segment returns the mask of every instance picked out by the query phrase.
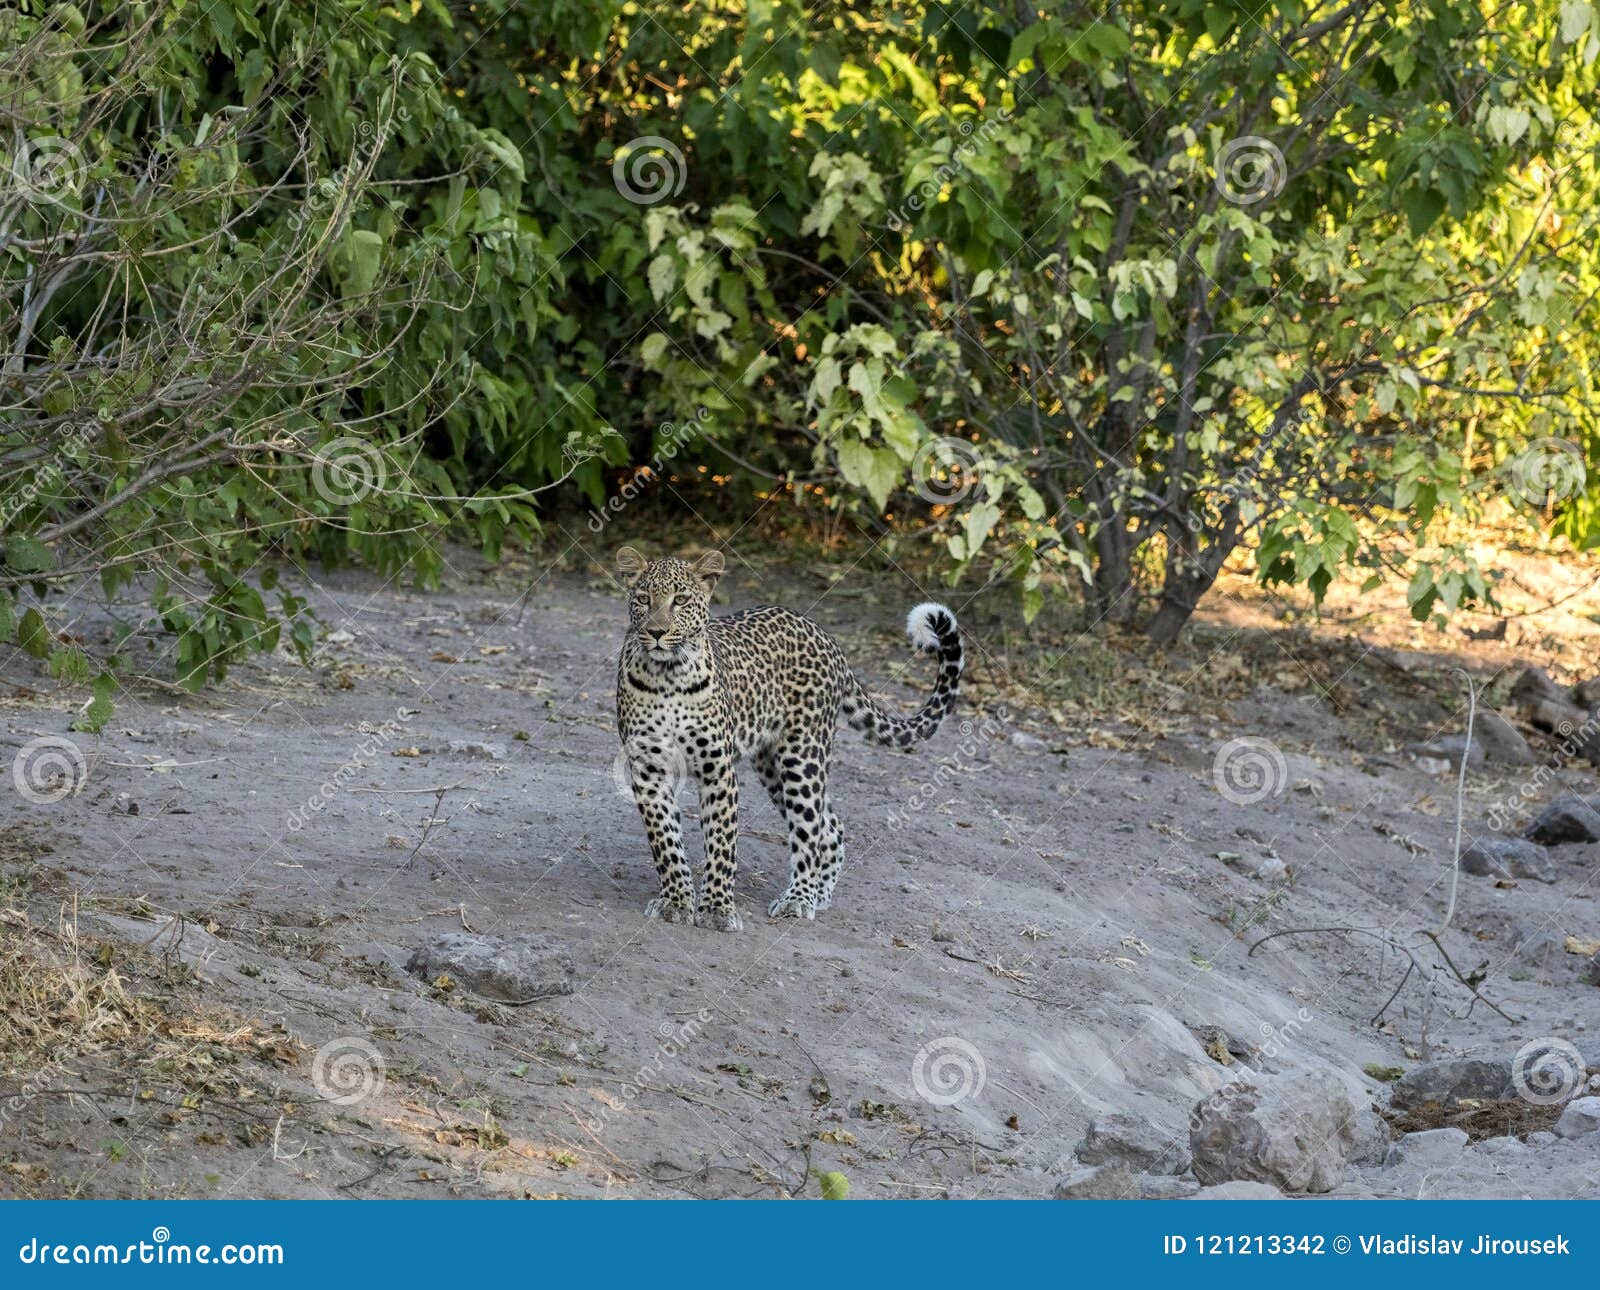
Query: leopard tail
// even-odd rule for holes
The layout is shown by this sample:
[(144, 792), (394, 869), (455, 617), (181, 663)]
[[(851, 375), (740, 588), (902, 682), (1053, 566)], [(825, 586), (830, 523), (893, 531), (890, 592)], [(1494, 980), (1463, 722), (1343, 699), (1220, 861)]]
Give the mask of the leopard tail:
[(930, 602), (915, 606), (907, 616), (907, 633), (913, 645), (924, 652), (938, 655), (939, 667), (933, 691), (918, 711), (909, 717), (890, 713), (863, 688), (853, 672), (848, 675), (841, 711), (847, 723), (873, 743), (909, 750), (913, 744), (930, 738), (937, 730), (957, 699), (963, 667), (963, 649), (956, 617), (947, 606)]

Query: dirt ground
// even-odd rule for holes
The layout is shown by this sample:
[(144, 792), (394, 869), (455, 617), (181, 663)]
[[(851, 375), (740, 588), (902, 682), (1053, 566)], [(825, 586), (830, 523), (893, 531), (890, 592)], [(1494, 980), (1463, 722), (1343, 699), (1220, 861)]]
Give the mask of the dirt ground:
[[(0, 660), (7, 760), (38, 737), (70, 737), (86, 758), (79, 791), (49, 803), (8, 792), (0, 818), (0, 990), (40, 999), (40, 1021), (0, 1031), (0, 1196), (811, 1196), (843, 1175), (855, 1197), (1047, 1196), (1095, 1114), (1128, 1109), (1182, 1135), (1191, 1106), (1238, 1071), (1331, 1063), (1382, 1101), (1383, 1075), (1428, 1057), (1507, 1054), (1534, 1037), (1563, 1037), (1600, 1065), (1600, 979), (1582, 944), (1600, 936), (1600, 845), (1556, 847), (1556, 882), (1464, 876), (1444, 948), (1482, 1000), (1432, 955), (1403, 986), (1404, 961), (1374, 940), (1334, 931), (1259, 939), (1295, 928), (1379, 928), (1424, 951), (1449, 897), (1455, 786), (1407, 758), (1404, 743), (1459, 731), (1464, 700), (1449, 668), (1464, 660), (1496, 700), (1521, 658), (1577, 676), (1600, 602), (1580, 589), (1553, 639), (1384, 638), (1371, 622), (1283, 625), (1285, 606), (1224, 587), (1182, 648), (1164, 659), (1096, 636), (1020, 634), (999, 605), (924, 586), (880, 560), (789, 569), (746, 549), (721, 587), (729, 608), (774, 600), (811, 614), (839, 637), (870, 689), (909, 708), (932, 676), (899, 633), (906, 608), (933, 595), (961, 610), (971, 659), (963, 705), (934, 741), (908, 756), (841, 734), (834, 782), (848, 856), (833, 906), (813, 922), (769, 921), (763, 912), (786, 870), (781, 823), (751, 775), (742, 780), (741, 934), (660, 925), (641, 916), (655, 886), (641, 825), (616, 773), (612, 678), (624, 608), (581, 524), (560, 560), (488, 566), (458, 551), (445, 589), (426, 595), (363, 573), (287, 572), (324, 625), (313, 667), (282, 654), (248, 661), (199, 697), (151, 683), (133, 686), (100, 736), (69, 731), (81, 697), (9, 649)], [(534, 936), (571, 959), (573, 992), (515, 1008), (405, 970), (413, 950), (446, 932)], [(1500, 1149), (1422, 1185), (1354, 1176), (1343, 1194), (1600, 1195), (1600, 1144)], [(1532, 772), (1494, 766), (1467, 776), (1468, 837)], [(98, 648), (138, 607), (109, 610), (85, 596), (69, 627)], [(1541, 779), (1530, 801), (1600, 788), (1593, 769), (1576, 764)], [(1255, 752), (1260, 779), (1224, 794), (1214, 773), (1229, 749)]]

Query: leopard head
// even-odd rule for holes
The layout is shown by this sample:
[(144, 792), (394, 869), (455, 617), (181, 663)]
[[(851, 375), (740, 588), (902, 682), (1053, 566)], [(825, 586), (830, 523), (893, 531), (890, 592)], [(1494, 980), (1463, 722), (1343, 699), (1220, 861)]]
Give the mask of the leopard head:
[(724, 557), (714, 550), (692, 560), (669, 558), (647, 561), (636, 549), (624, 546), (616, 555), (617, 574), (628, 595), (630, 630), (648, 657), (658, 661), (671, 660), (704, 635), (708, 623), (710, 596), (725, 567)]

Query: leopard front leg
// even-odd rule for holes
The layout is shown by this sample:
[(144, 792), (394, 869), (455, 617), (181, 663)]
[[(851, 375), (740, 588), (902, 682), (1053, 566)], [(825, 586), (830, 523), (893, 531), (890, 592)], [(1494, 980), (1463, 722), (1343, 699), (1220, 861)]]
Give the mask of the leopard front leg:
[(692, 874), (685, 850), (677, 790), (680, 779), (663, 758), (647, 754), (636, 754), (630, 751), (629, 762), (636, 804), (642, 816), (660, 884), (660, 895), (646, 904), (645, 915), (669, 923), (688, 924), (694, 921), (695, 896)]
[(737, 868), (737, 838), (738, 784), (732, 755), (724, 750), (710, 755), (701, 768), (700, 794), (702, 827), (706, 849), (706, 864), (696, 922), (701, 927), (724, 931), (739, 931), (743, 926), (734, 902), (734, 884)]

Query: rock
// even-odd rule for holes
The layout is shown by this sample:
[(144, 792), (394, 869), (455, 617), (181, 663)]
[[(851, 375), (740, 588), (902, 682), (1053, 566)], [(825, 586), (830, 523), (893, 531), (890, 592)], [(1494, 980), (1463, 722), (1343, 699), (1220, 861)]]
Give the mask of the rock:
[(1481, 743), (1490, 762), (1514, 765), (1530, 765), (1535, 763), (1536, 757), (1523, 735), (1504, 716), (1492, 709), (1484, 709), (1477, 714), (1474, 725), (1474, 738)]
[(1118, 1200), (1138, 1198), (1141, 1193), (1140, 1185), (1128, 1167), (1118, 1163), (1108, 1163), (1079, 1168), (1063, 1177), (1056, 1185), (1054, 1193), (1056, 1199), (1073, 1200)]
[(1573, 688), (1573, 697), (1577, 704), (1586, 710), (1591, 711), (1600, 706), (1600, 676), (1583, 681)]
[(1432, 1062), (1413, 1068), (1394, 1084), (1391, 1099), (1395, 1108), (1414, 1109), (1433, 1103), (1448, 1107), (1465, 1100), (1484, 1101), (1504, 1100), (1515, 1096), (1510, 1062), (1478, 1059), (1455, 1059)]
[(1204, 1185), (1239, 1180), (1265, 1182), (1291, 1192), (1326, 1192), (1339, 1184), (1352, 1160), (1381, 1159), (1387, 1148), (1388, 1131), (1364, 1100), (1359, 1100), (1333, 1070), (1327, 1069), (1263, 1078), (1255, 1084), (1240, 1084), (1232, 1095), (1213, 1094), (1200, 1102), (1192, 1115), (1191, 1145), (1195, 1175)]
[(1112, 1113), (1094, 1118), (1075, 1151), (1076, 1159), (1085, 1164), (1121, 1163), (1133, 1170), (1154, 1174), (1182, 1174), (1190, 1168), (1191, 1158), (1187, 1143), (1142, 1116), (1124, 1113)]
[(447, 751), (452, 755), (475, 759), (494, 761), (505, 761), (507, 756), (504, 745), (478, 741), (458, 740), (450, 740)]
[(1449, 1165), (1466, 1149), (1470, 1139), (1466, 1131), (1453, 1127), (1446, 1127), (1406, 1134), (1391, 1147), (1386, 1163), (1392, 1166), (1403, 1166), (1433, 1168)]
[(1461, 759), (1465, 754), (1467, 767), (1479, 767), (1485, 762), (1487, 754), (1483, 745), (1475, 738), (1469, 743), (1464, 735), (1451, 735), (1426, 743), (1408, 745), (1407, 750), (1417, 756), (1419, 761), (1437, 759), (1444, 760), (1449, 770), (1459, 770)]
[(1255, 875), (1260, 881), (1275, 882), (1283, 880), (1287, 876), (1288, 868), (1286, 862), (1276, 857), (1267, 857), (1261, 861), (1256, 870)]
[(1415, 764), (1422, 773), (1435, 777), (1441, 777), (1450, 773), (1453, 768), (1451, 762), (1443, 758), (1430, 756), (1418, 756)]
[(1161, 1176), (1144, 1175), (1138, 1179), (1140, 1187), (1140, 1198), (1146, 1200), (1176, 1200), (1193, 1198), (1200, 1189), (1200, 1184), (1191, 1177)]
[(1503, 1136), (1484, 1140), (1476, 1144), (1475, 1151), (1484, 1156), (1515, 1155), (1528, 1149), (1525, 1143), (1513, 1136)]
[(1527, 1144), (1531, 1146), (1548, 1146), (1561, 1140), (1552, 1132), (1540, 1130), (1529, 1134), (1526, 1139)]
[(1600, 1130), (1600, 1097), (1584, 1096), (1567, 1104), (1553, 1130), (1558, 1137), (1570, 1139), (1584, 1137)]
[(1600, 842), (1600, 799), (1571, 795), (1559, 798), (1547, 805), (1525, 832), (1529, 840), (1548, 845), (1554, 845), (1569, 842)]
[(1285, 1200), (1283, 1193), (1273, 1186), (1254, 1181), (1238, 1180), (1201, 1188), (1190, 1200)]
[(1461, 864), (1464, 872), (1484, 876), (1526, 878), (1548, 883), (1556, 882), (1557, 874), (1545, 846), (1519, 839), (1479, 838), (1462, 851)]
[(486, 997), (508, 1001), (519, 1001), (573, 993), (571, 960), (536, 936), (524, 934), (509, 938), (457, 932), (444, 934), (415, 952), (405, 966), (409, 972), (431, 982), (447, 974), (453, 981)]
[(1510, 691), (1510, 697), (1520, 704), (1530, 707), (1541, 701), (1566, 701), (1566, 692), (1554, 682), (1542, 668), (1528, 667), (1519, 677)]
[(1014, 747), (1022, 751), (1035, 753), (1048, 751), (1049, 745), (1046, 741), (1024, 731), (1016, 730), (1010, 733), (1008, 742)]

